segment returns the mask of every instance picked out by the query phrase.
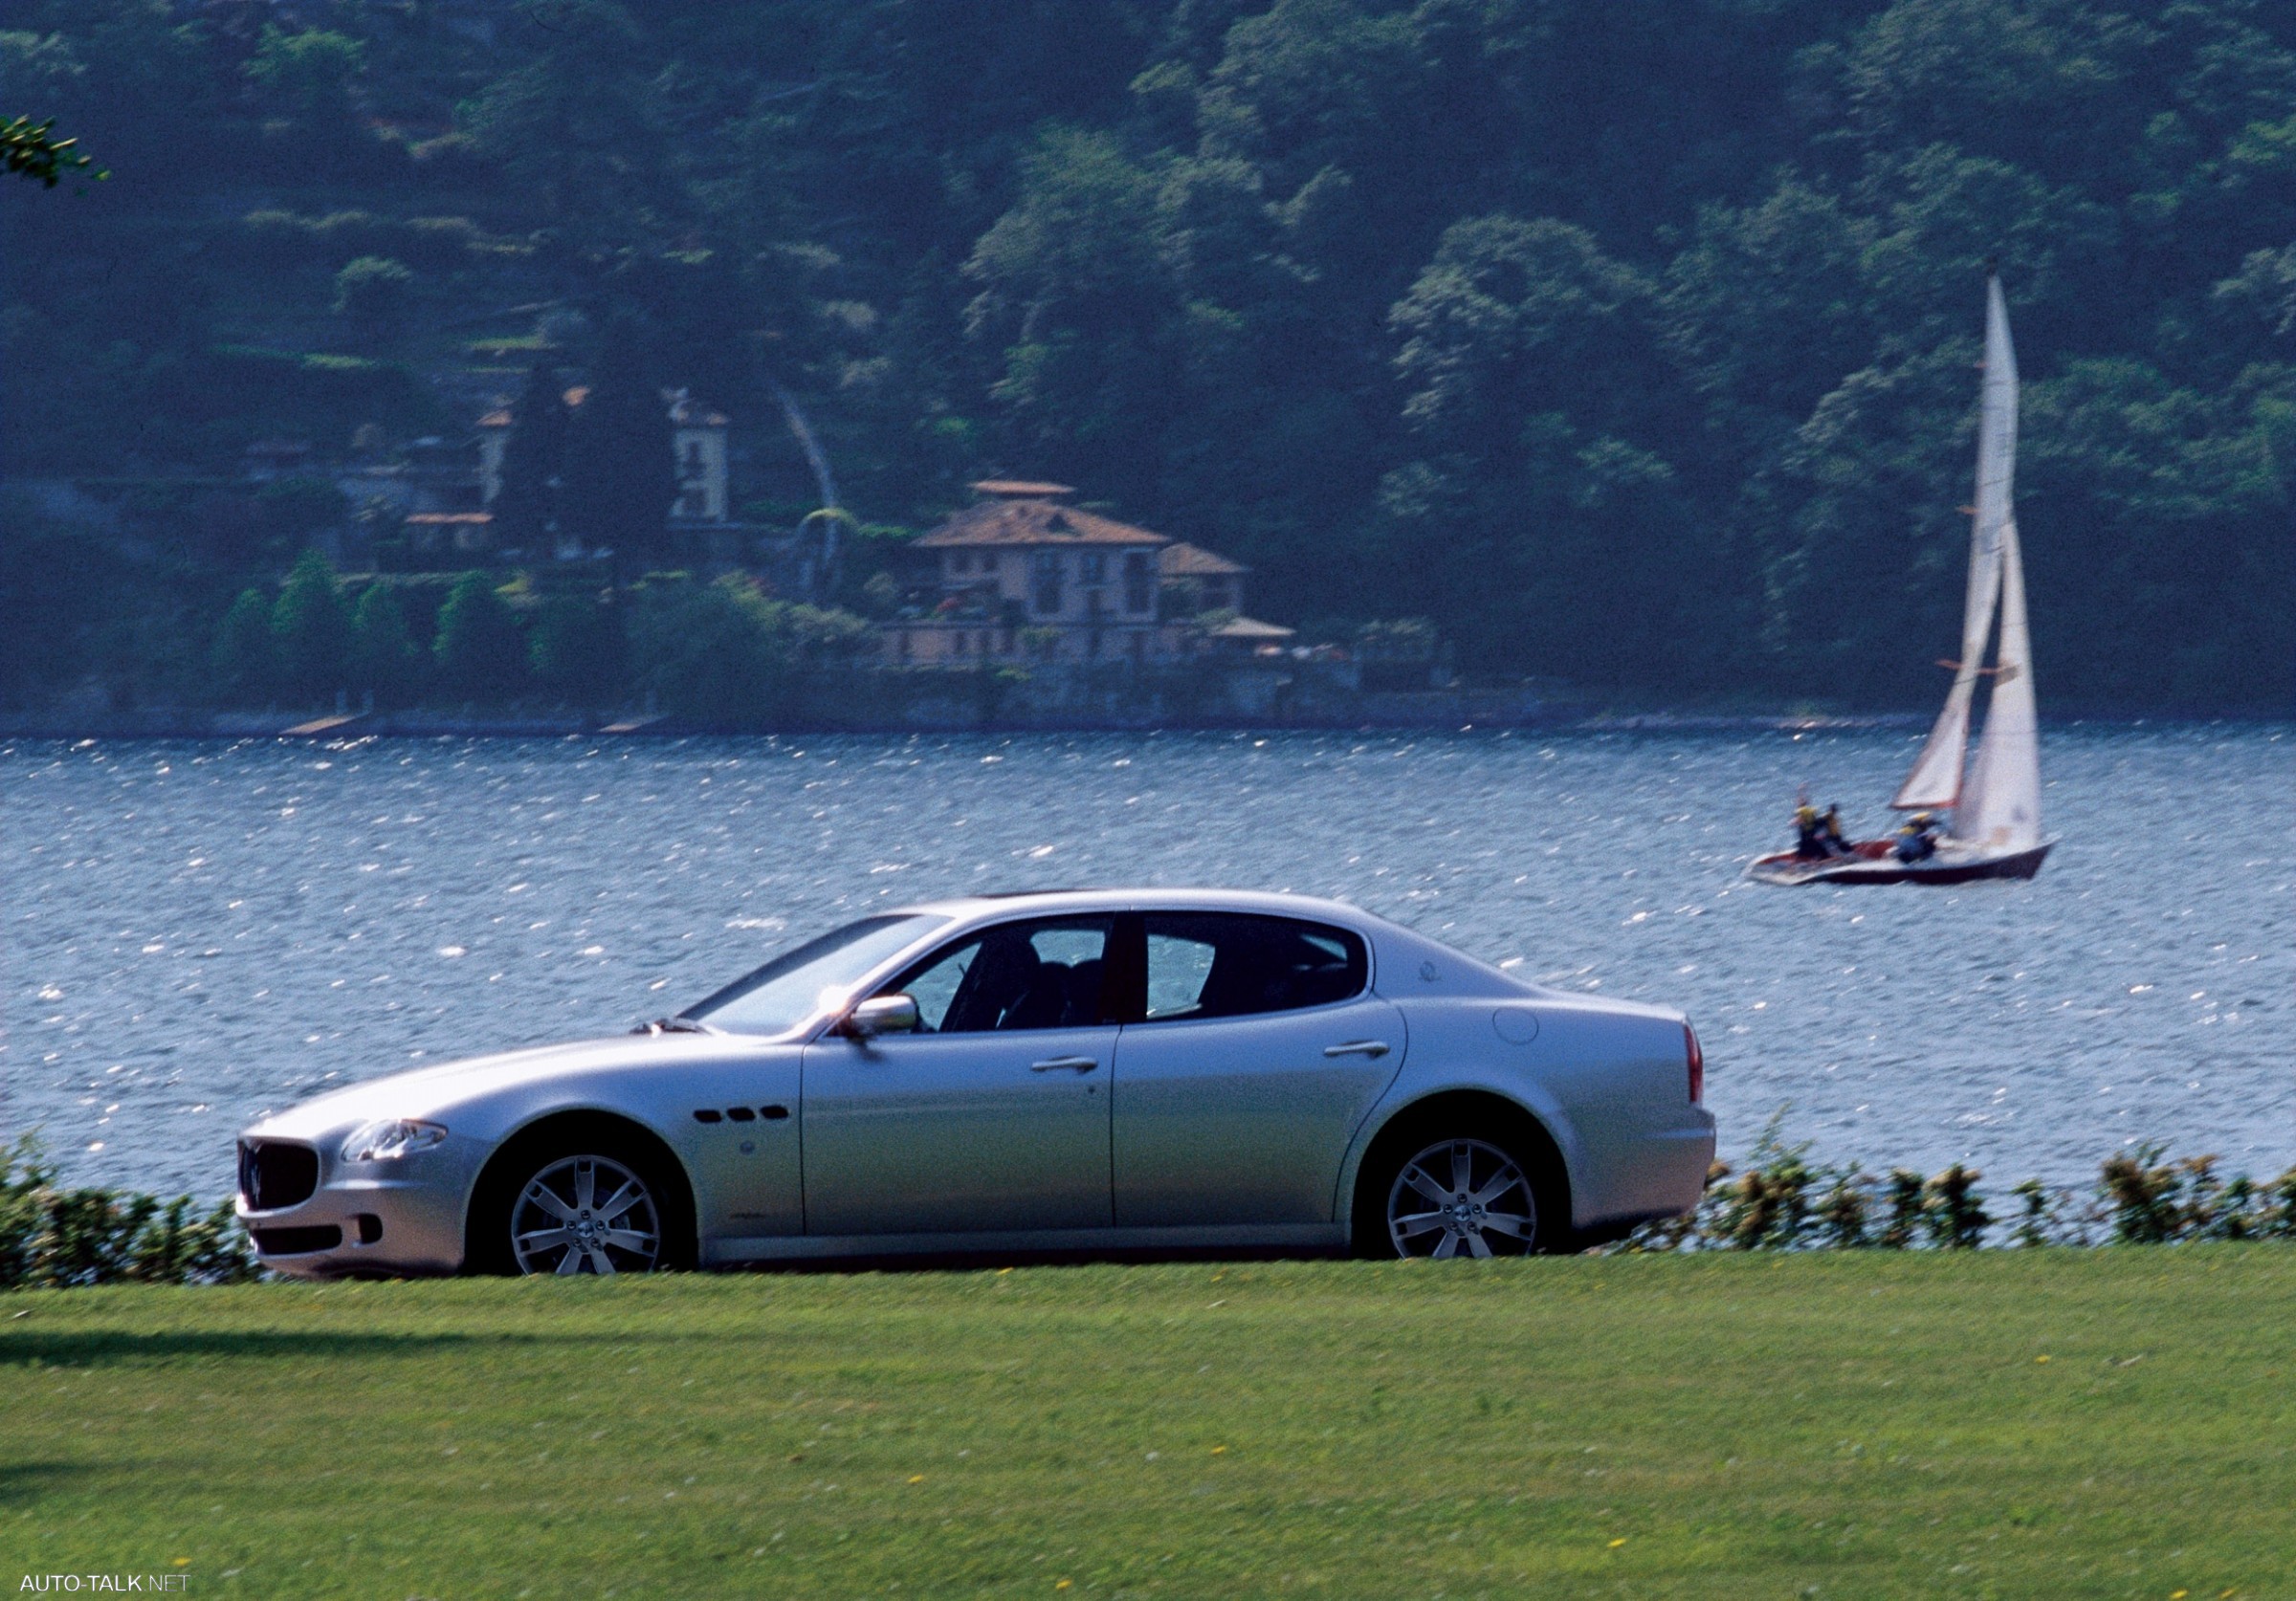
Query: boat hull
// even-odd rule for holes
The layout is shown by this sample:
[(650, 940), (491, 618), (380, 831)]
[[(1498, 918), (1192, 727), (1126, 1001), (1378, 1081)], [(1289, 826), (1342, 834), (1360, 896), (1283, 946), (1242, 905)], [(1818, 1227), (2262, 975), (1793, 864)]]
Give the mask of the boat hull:
[(1969, 855), (1942, 852), (1926, 860), (1910, 863), (1898, 861), (1884, 842), (1868, 842), (1849, 856), (1825, 859), (1804, 859), (1786, 851), (1756, 859), (1747, 869), (1748, 878), (1787, 888), (1814, 884), (1853, 885), (1884, 885), (1909, 883), (1943, 886), (1996, 879), (2030, 880), (2036, 876), (2055, 842), (2051, 840), (2025, 850), (1989, 855)]

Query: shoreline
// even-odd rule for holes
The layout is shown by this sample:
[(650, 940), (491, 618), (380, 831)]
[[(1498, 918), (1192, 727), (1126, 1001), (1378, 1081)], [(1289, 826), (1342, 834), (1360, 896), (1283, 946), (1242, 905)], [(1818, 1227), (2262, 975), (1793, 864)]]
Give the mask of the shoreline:
[[(1914, 730), (1929, 726), (1929, 714), (1912, 712), (1841, 713), (1652, 711), (1589, 713), (1581, 707), (1479, 706), (1472, 695), (1443, 696), (1443, 704), (1365, 707), (1353, 716), (1126, 717), (1121, 715), (1000, 717), (967, 720), (802, 717), (762, 724), (722, 724), (664, 714), (555, 712), (470, 714), (418, 709), (383, 713), (318, 713), (310, 710), (245, 712), (162, 708), (97, 713), (0, 711), (0, 740), (64, 741), (128, 739), (302, 739), (321, 742), (376, 738), (679, 738), (845, 735), (927, 735), (1242, 732), (1424, 733), (1522, 729), (1569, 734), (1635, 733), (1814, 733)], [(2072, 714), (2044, 718), (2044, 725), (2207, 723), (2268, 726), (2288, 721), (2286, 714), (2170, 712), (2152, 714)]]

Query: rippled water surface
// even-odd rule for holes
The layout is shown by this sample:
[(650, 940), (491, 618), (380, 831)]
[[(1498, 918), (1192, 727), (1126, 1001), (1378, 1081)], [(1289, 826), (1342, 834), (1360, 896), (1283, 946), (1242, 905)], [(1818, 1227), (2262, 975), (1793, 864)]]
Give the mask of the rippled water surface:
[(1821, 1158), (1932, 1168), (1966, 1157), (1997, 1177), (2081, 1181), (2118, 1144), (2152, 1139), (2261, 1173), (2296, 1162), (2296, 734), (2255, 727), (2047, 730), (2043, 755), (2047, 824), (2064, 840), (2037, 882), (1951, 888), (1761, 888), (1738, 878), (1748, 857), (1775, 844), (1799, 781), (1871, 825), (1918, 737), (1906, 732), (1811, 735), (1061, 735), (718, 741), (118, 742), (0, 746), (1, 1126), (36, 1129), (78, 1180), (223, 1194), (237, 1128), (322, 1086), (496, 1048), (617, 1030), (692, 1000), (781, 945), (869, 908), (972, 889), (1137, 883), (1282, 888), (1349, 899), (1551, 985), (1682, 1005), (1701, 1027), (1726, 1152), (1745, 1150), (1774, 1112)]

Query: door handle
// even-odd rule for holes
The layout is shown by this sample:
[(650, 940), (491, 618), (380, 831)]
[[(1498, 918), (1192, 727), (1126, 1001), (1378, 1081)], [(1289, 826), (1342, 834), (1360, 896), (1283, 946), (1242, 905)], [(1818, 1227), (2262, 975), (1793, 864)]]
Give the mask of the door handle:
[(1072, 1070), (1080, 1074), (1092, 1071), (1096, 1067), (1096, 1059), (1087, 1056), (1056, 1057), (1031, 1064), (1031, 1071), (1040, 1073), (1066, 1069)]
[(1384, 1056), (1391, 1049), (1385, 1042), (1377, 1040), (1361, 1040), (1331, 1045), (1325, 1048), (1323, 1053), (1328, 1059), (1358, 1054), (1373, 1059)]

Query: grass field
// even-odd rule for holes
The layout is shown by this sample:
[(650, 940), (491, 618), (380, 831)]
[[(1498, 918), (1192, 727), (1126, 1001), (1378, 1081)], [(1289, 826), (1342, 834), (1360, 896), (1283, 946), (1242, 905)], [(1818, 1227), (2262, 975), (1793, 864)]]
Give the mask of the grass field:
[(2296, 1248), (2191, 1246), (2068, 1251), (1596, 1259), (1440, 1264), (1245, 1263), (881, 1275), (32, 1292), (0, 1297), (0, 1593), (18, 1593), (21, 1573), (184, 1572), (190, 1595), (411, 1597), (994, 1595), (1343, 1596), (2296, 1596)]

